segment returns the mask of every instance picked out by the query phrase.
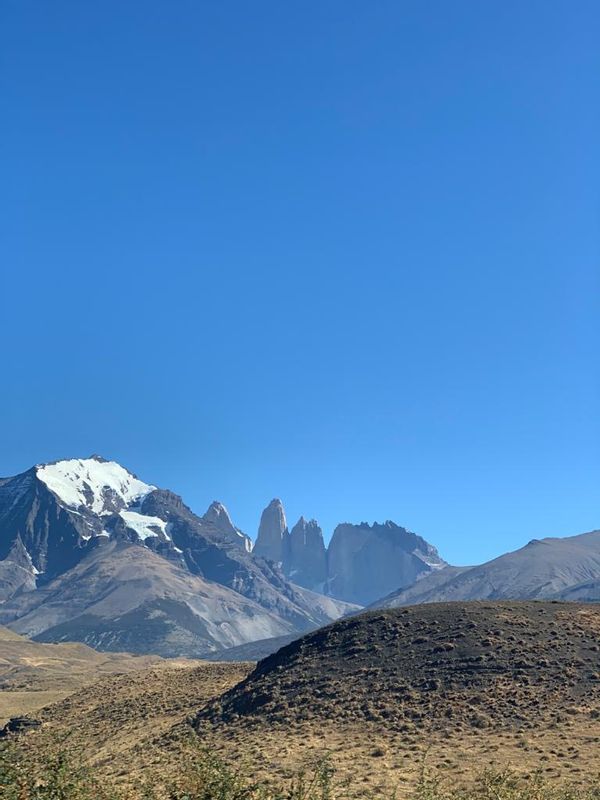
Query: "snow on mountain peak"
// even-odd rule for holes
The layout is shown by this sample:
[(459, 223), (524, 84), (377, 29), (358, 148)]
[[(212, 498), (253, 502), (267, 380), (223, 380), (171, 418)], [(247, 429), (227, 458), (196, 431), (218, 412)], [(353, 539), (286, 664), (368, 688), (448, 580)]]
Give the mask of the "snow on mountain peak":
[(134, 531), (140, 540), (144, 541), (150, 537), (156, 537), (160, 531), (167, 540), (171, 539), (167, 530), (168, 524), (159, 517), (143, 515), (135, 511), (120, 511), (119, 515), (123, 520), (128, 528)]
[(36, 467), (36, 475), (59, 499), (65, 506), (76, 509), (83, 507), (96, 514), (109, 514), (138, 502), (156, 488), (139, 480), (115, 461), (106, 461), (96, 456), (86, 459), (70, 459)]

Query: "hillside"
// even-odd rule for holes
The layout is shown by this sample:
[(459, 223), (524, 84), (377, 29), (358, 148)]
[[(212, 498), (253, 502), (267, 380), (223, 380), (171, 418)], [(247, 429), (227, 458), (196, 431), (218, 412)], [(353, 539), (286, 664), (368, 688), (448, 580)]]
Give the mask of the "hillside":
[(430, 766), (461, 780), (487, 765), (512, 766), (522, 773), (541, 767), (552, 779), (575, 779), (595, 769), (600, 731), (600, 607), (547, 602), (476, 602), (436, 604), (369, 612), (340, 621), (297, 640), (261, 661), (247, 679), (199, 711), (195, 724), (201, 738), (212, 738), (223, 755), (254, 740), (262, 743), (256, 757), (265, 769), (269, 758), (281, 764), (282, 774), (326, 747), (348, 775), (363, 775), (365, 788), (411, 785), (425, 756)]
[(156, 769), (159, 764), (166, 770), (171, 762), (176, 771), (182, 729), (189, 730), (183, 723), (208, 701), (242, 680), (251, 668), (251, 664), (187, 663), (175, 668), (167, 661), (135, 673), (108, 675), (38, 712), (35, 717), (44, 724), (41, 729), (21, 739), (33, 756), (42, 752), (52, 752), (64, 745), (77, 752), (85, 753), (86, 761), (112, 780), (133, 779), (144, 769)]
[(418, 778), (425, 759), (429, 768), (454, 781), (467, 781), (484, 767), (512, 767), (525, 776), (539, 769), (554, 782), (583, 783), (597, 772), (597, 752), (600, 730), (600, 606), (542, 602), (481, 602), (430, 605), (371, 612), (342, 620), (292, 642), (256, 665), (215, 663), (174, 671), (152, 668), (144, 673), (108, 677), (39, 713), (44, 726), (22, 738), (31, 755), (54, 747), (66, 737), (109, 780), (126, 781), (144, 772), (158, 782), (176, 774), (190, 758), (184, 742), (196, 731), (199, 743), (249, 775), (277, 782), (329, 752), (342, 780), (350, 779), (349, 798), (395, 789), (402, 798)]
[[(586, 606), (545, 603), (476, 603), (432, 605), (364, 614), (344, 620), (296, 640), (260, 662), (247, 681), (200, 714), (199, 718), (228, 723), (242, 719), (259, 720), (261, 724), (292, 723), (311, 717), (346, 721), (359, 716), (397, 730), (426, 718), (429, 725), (443, 730), (522, 724), (535, 709), (536, 718), (557, 719), (567, 708), (581, 704), (594, 708), (600, 701), (600, 610)], [(539, 694), (543, 691), (548, 709), (538, 708)]]
[[(144, 670), (153, 665), (165, 664), (164, 660), (156, 656), (135, 657), (125, 653), (99, 653), (83, 644), (76, 643), (52, 645), (37, 643), (0, 626), (0, 725), (4, 724), (9, 717), (33, 712), (45, 705), (55, 702), (83, 686), (89, 685), (106, 675)], [(169, 666), (178, 666), (186, 662), (168, 662)]]

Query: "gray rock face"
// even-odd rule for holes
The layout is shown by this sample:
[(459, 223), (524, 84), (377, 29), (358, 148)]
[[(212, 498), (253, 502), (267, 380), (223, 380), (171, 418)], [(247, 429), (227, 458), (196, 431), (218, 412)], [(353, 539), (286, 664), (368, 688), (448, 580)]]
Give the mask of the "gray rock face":
[(302, 516), (289, 534), (286, 558), (284, 565), (284, 570), (289, 579), (302, 586), (313, 589), (322, 590), (327, 580), (327, 554), (321, 529), (315, 520), (306, 521)]
[(252, 544), (251, 539), (234, 525), (227, 510), (223, 504), (215, 500), (209, 507), (202, 519), (208, 526), (212, 526), (226, 537), (235, 545), (248, 552), (252, 551)]
[(274, 498), (262, 513), (257, 537), (253, 552), (257, 555), (270, 560), (281, 565), (285, 561), (287, 556), (286, 549), (288, 534), (285, 512), (281, 500)]
[(0, 604), (11, 599), (22, 592), (33, 591), (36, 587), (36, 582), (35, 575), (29, 570), (8, 559), (0, 561)]
[(336, 527), (328, 549), (325, 545), (321, 528), (315, 520), (308, 521), (302, 516), (291, 531), (287, 530), (285, 513), (281, 500), (273, 500), (263, 512), (254, 552), (280, 565), (286, 578), (299, 586), (357, 605), (367, 605), (391, 592), (414, 583), (422, 576), (438, 570), (445, 566), (436, 549), (419, 536), (389, 521), (383, 524), (343, 524)]
[(411, 585), (422, 576), (446, 566), (436, 549), (419, 536), (387, 520), (384, 524), (366, 524), (354, 525), (346, 523), (337, 526), (332, 537), (328, 551), (328, 574), (327, 593), (346, 601), (367, 605), (398, 588)]
[(6, 557), (6, 561), (12, 562), (32, 573), (35, 574), (36, 570), (34, 566), (30, 555), (22, 541), (20, 535), (17, 535)]
[(36, 569), (18, 534), (5, 559), (0, 562), (0, 603), (10, 599), (19, 593), (35, 590), (36, 586)]

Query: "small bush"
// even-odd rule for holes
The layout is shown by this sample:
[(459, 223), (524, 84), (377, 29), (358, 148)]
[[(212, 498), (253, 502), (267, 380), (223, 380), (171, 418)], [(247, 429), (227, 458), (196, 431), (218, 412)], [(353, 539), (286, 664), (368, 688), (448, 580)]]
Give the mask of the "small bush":
[(34, 766), (31, 759), (22, 751), (9, 742), (0, 745), (0, 800), (120, 800), (113, 792), (102, 787), (94, 778), (90, 770), (82, 766), (65, 751), (47, 758), (43, 764)]
[(600, 800), (600, 785), (597, 781), (591, 782), (587, 788), (554, 786), (543, 779), (540, 774), (536, 774), (532, 780), (526, 781), (513, 773), (506, 771), (500, 772), (484, 771), (476, 778), (471, 786), (460, 789), (445, 787), (437, 776), (429, 776), (424, 769), (412, 800)]
[(327, 758), (318, 762), (312, 771), (299, 773), (286, 787), (269, 787), (265, 783), (249, 781), (241, 772), (235, 771), (206, 749), (195, 748), (178, 778), (163, 786), (156, 781), (148, 781), (135, 788), (105, 788), (95, 779), (92, 769), (83, 765), (73, 752), (63, 751), (37, 764), (12, 743), (1, 743), (0, 748), (0, 800), (334, 800), (333, 770)]
[[(351, 783), (342, 785), (334, 780), (334, 769), (326, 757), (311, 770), (299, 773), (286, 785), (273, 786), (264, 782), (251, 781), (243, 772), (234, 770), (208, 750), (196, 747), (190, 753), (185, 766), (177, 780), (162, 786), (154, 778), (141, 786), (124, 788), (103, 786), (94, 776), (92, 770), (82, 764), (75, 754), (64, 751), (35, 764), (25, 751), (8, 742), (0, 744), (0, 800), (340, 800), (348, 794), (354, 797), (358, 794)], [(410, 800), (600, 800), (600, 783), (591, 781), (586, 789), (562, 787), (550, 784), (538, 774), (526, 781), (510, 772), (482, 772), (469, 787), (458, 788), (445, 784), (434, 774), (430, 774), (424, 766)], [(393, 793), (380, 800), (392, 800)]]

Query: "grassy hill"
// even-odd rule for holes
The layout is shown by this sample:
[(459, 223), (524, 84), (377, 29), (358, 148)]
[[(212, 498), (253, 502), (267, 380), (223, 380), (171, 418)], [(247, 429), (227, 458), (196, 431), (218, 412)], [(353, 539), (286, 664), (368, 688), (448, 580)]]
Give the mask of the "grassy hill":
[(414, 785), (424, 759), (433, 768), (457, 781), (466, 780), (483, 767), (512, 767), (529, 775), (538, 769), (555, 781), (582, 779), (598, 772), (597, 752), (600, 740), (600, 608), (593, 605), (515, 601), (436, 604), (376, 611), (345, 619), (295, 641), (259, 663), (249, 677), (201, 710), (194, 725), (202, 738), (212, 737), (224, 758), (232, 747), (250, 747), (265, 772), (275, 762), (282, 776), (322, 749), (328, 749), (358, 790)]
[(160, 664), (174, 666), (192, 662), (176, 661), (168, 662), (156, 656), (134, 656), (124, 653), (100, 653), (81, 643), (42, 644), (17, 634), (5, 627), (0, 626), (0, 726), (10, 717), (25, 714), (32, 714), (42, 707), (62, 699), (83, 686), (92, 684), (105, 675), (143, 670), (151, 666)]
[[(441, 604), (381, 610), (342, 620), (293, 642), (257, 664), (207, 663), (174, 671), (156, 667), (139, 673), (106, 677), (41, 712), (42, 728), (23, 737), (21, 744), (33, 759), (64, 741), (83, 752), (97, 774), (111, 783), (149, 775), (157, 786), (184, 774), (193, 762), (184, 741), (191, 737), (249, 779), (277, 787), (328, 752), (341, 780), (349, 781), (343, 796), (361, 798), (368, 795), (412, 797), (425, 767), (451, 786), (470, 783), (483, 770), (513, 768), (526, 785), (533, 785), (537, 772), (554, 786), (572, 785), (578, 798), (598, 772), (600, 737), (600, 606), (538, 602), (487, 602)], [(551, 792), (523, 795), (492, 789), (471, 797), (545, 799)], [(421, 799), (443, 796), (432, 792)]]

